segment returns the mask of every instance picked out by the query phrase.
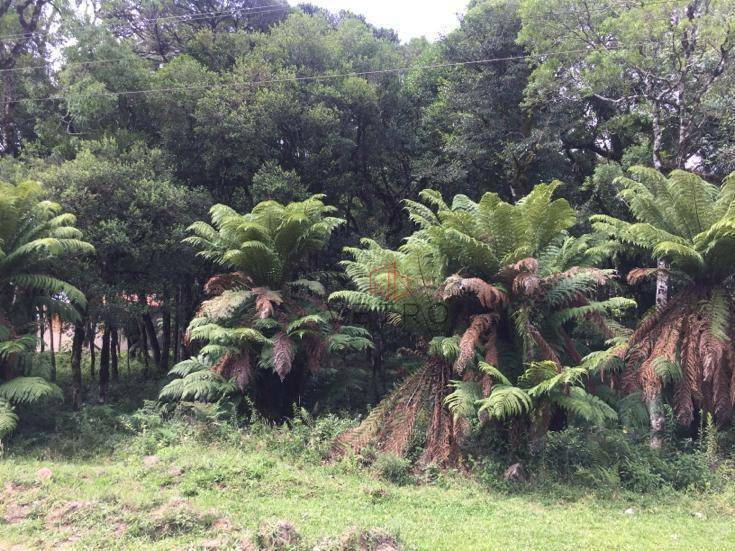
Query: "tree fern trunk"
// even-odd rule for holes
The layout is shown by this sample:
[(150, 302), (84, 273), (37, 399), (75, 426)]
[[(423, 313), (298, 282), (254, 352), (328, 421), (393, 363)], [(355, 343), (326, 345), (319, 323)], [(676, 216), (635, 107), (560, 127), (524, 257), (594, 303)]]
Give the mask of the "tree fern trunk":
[[(650, 423), (650, 447), (653, 449), (660, 449), (663, 444), (663, 432), (665, 425), (665, 418), (661, 394), (658, 392), (649, 398), (646, 404), (649, 415)], [(668, 274), (666, 271), (668, 267), (664, 260), (660, 260), (657, 266), (659, 270), (656, 282), (656, 308), (664, 308), (668, 302)]]
[(75, 323), (72, 346), (71, 363), (72, 385), (72, 406), (74, 410), (79, 410), (82, 402), (82, 375), (81, 366), (82, 352), (84, 344), (85, 333), (83, 321)]
[(181, 323), (181, 291), (179, 287), (176, 297), (173, 321), (173, 365), (177, 364), (180, 360)]
[(41, 308), (38, 309), (39, 320), (38, 325), (39, 331), (40, 349), (41, 353), (45, 352), (45, 331), (46, 331), (44, 310)]

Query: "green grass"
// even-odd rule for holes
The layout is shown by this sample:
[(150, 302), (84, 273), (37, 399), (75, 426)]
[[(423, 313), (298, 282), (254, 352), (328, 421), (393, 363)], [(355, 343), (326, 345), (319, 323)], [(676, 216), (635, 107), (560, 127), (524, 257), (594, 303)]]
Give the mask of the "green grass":
[[(143, 399), (156, 397), (160, 383), (144, 380), (136, 364), (113, 389), (114, 406), (87, 405), (80, 413), (69, 413), (63, 404), (21, 414), (24, 427), (8, 442), (0, 459), (0, 549), (63, 547), (86, 549), (239, 549), (242, 541), (256, 541), (265, 524), (288, 520), (301, 535), (298, 545), (287, 547), (260, 545), (268, 549), (310, 549), (329, 538), (332, 542), (351, 529), (377, 529), (395, 535), (406, 549), (719, 549), (735, 548), (735, 484), (728, 482), (704, 490), (660, 491), (652, 495), (631, 493), (609, 485), (603, 488), (549, 482), (555, 475), (545, 475), (529, 486), (507, 487), (485, 470), (485, 484), (454, 472), (411, 477), (401, 462), (382, 457), (369, 469), (353, 457), (337, 463), (324, 462), (332, 437), (346, 422), (328, 416), (313, 425), (298, 421), (292, 430), (267, 428), (259, 424), (241, 431), (203, 411), (208, 420), (201, 420), (201, 412), (164, 421)], [(95, 389), (84, 372), (88, 403), (95, 403)], [(60, 386), (68, 388), (68, 365), (60, 365)], [(385, 476), (402, 484), (393, 484), (375, 474), (382, 469)]]
[(35, 548), (63, 545), (83, 549), (146, 548), (235, 548), (241, 539), (250, 539), (264, 520), (289, 520), (300, 533), (302, 548), (309, 549), (324, 538), (336, 537), (351, 527), (378, 528), (396, 534), (408, 549), (716, 549), (735, 548), (735, 488), (728, 487), (718, 492), (671, 492), (653, 496), (608, 493), (600, 495), (588, 490), (561, 487), (513, 491), (492, 489), (457, 474), (441, 475), (435, 481), (398, 486), (382, 481), (352, 460), (322, 465), (308, 449), (301, 454), (287, 449), (288, 435), (282, 431), (239, 432), (223, 424), (182, 421), (157, 422), (146, 416), (117, 419), (108, 408), (92, 407), (65, 422), (63, 430), (29, 439), (21, 433), (8, 445), (0, 465), (0, 550), (16, 545)]

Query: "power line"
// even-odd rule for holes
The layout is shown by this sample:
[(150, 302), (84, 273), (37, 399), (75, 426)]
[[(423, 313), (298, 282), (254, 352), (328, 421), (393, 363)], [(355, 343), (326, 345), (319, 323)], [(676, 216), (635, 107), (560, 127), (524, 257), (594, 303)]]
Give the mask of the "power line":
[[(397, 67), (364, 71), (298, 76), (248, 81), (235, 84), (234, 87), (262, 86), (260, 85), (293, 82), (318, 81), (361, 76), (372, 76), (382, 74), (395, 74), (417, 70), (421, 71), (435, 69), (486, 64), (509, 61), (518, 61), (536, 57), (541, 58), (550, 56), (589, 52), (590, 48), (583, 48), (570, 50), (545, 52), (541, 54), (522, 54), (510, 56), (453, 62)], [(87, 95), (89, 97), (112, 97), (142, 95), (152, 93), (161, 93), (208, 89), (210, 85), (204, 86), (184, 86), (160, 88), (101, 92)], [(61, 95), (56, 96), (23, 98), (9, 101), (6, 103), (19, 103), (64, 100), (68, 97)], [(635, 46), (652, 43), (657, 41), (647, 41), (631, 45)]]

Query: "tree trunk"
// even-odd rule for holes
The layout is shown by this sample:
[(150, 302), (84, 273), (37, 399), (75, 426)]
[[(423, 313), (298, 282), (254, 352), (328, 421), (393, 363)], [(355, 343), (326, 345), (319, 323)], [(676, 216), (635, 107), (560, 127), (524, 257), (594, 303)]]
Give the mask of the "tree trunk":
[(187, 282), (181, 289), (181, 296), (182, 298), (180, 307), (181, 311), (180, 315), (182, 320), (181, 329), (181, 336), (178, 343), (180, 350), (179, 357), (179, 361), (185, 360), (191, 358), (191, 353), (189, 348), (185, 341), (185, 337), (187, 328), (186, 325), (188, 320), (192, 319), (195, 309), (195, 299), (191, 282)]
[(173, 364), (176, 365), (180, 360), (181, 325), (181, 290), (179, 289), (177, 293), (173, 322)]
[(87, 334), (89, 348), (90, 358), (90, 377), (93, 382), (95, 378), (96, 350), (95, 340), (96, 338), (96, 322), (90, 321), (88, 328)]
[(56, 355), (54, 347), (54, 339), (53, 322), (54, 316), (50, 314), (48, 318), (49, 330), (49, 348), (50, 352), (51, 372), (51, 380), (55, 382), (56, 376)]
[(148, 348), (146, 331), (144, 323), (140, 321), (139, 325), (140, 339), (140, 349), (142, 356), (144, 364), (144, 376), (146, 379), (150, 376), (149, 369), (149, 365)]
[(14, 90), (13, 73), (6, 70), (3, 74), (3, 107), (1, 136), (3, 152), (8, 155), (17, 156), (19, 152), (18, 147), (14, 121)]
[(41, 353), (45, 352), (45, 331), (46, 331), (44, 310), (41, 308), (38, 309), (39, 321), (38, 325), (39, 327), (39, 331), (40, 349)]
[(652, 147), (653, 165), (657, 170), (661, 170), (663, 167), (662, 153), (663, 143), (663, 130), (661, 126), (660, 115), (660, 108), (658, 104), (654, 102), (652, 117), (652, 126), (653, 136)]
[(110, 351), (111, 353), (111, 375), (114, 382), (119, 382), (118, 357), (118, 331), (116, 327), (112, 326), (110, 331), (111, 335)]
[(153, 359), (157, 369), (161, 370), (161, 351), (152, 317), (147, 313), (143, 315), (145, 331), (147, 334), (147, 340), (150, 345), (150, 348), (153, 355)]
[(105, 322), (104, 327), (100, 359), (99, 380), (99, 402), (103, 403), (107, 402), (109, 393), (110, 367), (110, 347), (111, 333), (109, 323)]
[(163, 307), (162, 316), (162, 321), (163, 325), (162, 330), (162, 346), (160, 370), (162, 374), (168, 373), (169, 369), (171, 342), (171, 314), (167, 305)]
[(82, 372), (81, 367), (82, 353), (84, 344), (85, 332), (83, 322), (77, 322), (75, 325), (72, 345), (71, 362), (72, 388), (72, 406), (74, 410), (80, 410), (82, 401)]
[[(646, 404), (648, 410), (650, 422), (650, 445), (652, 449), (660, 449), (663, 444), (663, 431), (665, 427), (665, 416), (663, 408), (663, 403), (660, 391), (647, 399)], [(667, 305), (668, 299), (668, 283), (669, 277), (666, 271), (668, 267), (665, 261), (659, 260), (657, 266), (659, 270), (656, 282), (656, 307), (660, 309)]]

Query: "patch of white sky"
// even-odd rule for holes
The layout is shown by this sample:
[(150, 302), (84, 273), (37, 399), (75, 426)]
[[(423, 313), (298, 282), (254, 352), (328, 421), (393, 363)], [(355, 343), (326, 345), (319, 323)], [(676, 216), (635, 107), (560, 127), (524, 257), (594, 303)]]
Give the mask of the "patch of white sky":
[[(402, 41), (406, 42), (414, 38), (425, 37), (429, 40), (434, 41), (455, 29), (459, 23), (459, 16), (465, 11), (468, 0), (322, 0), (308, 0), (308, 3), (322, 7), (336, 13), (342, 10), (347, 10), (359, 15), (363, 15), (367, 21), (375, 26), (389, 28), (395, 30)], [(288, 0), (293, 5), (297, 5), (303, 2), (296, 0)]]

